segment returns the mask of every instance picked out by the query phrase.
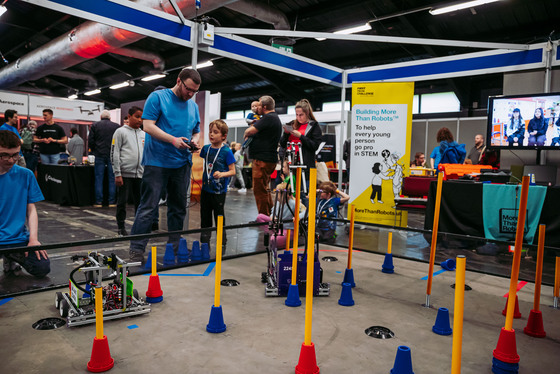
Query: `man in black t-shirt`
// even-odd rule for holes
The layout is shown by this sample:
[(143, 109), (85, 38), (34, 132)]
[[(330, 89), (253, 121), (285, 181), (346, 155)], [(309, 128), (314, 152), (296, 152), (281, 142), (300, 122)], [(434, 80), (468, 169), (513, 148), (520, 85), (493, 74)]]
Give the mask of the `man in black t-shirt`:
[(252, 141), (249, 145), (249, 155), (252, 160), (252, 176), (253, 190), (259, 214), (263, 214), (270, 215), (273, 204), (269, 189), (270, 177), (275, 168), (278, 161), (278, 154), (277, 150), (282, 131), (282, 124), (275, 110), (275, 102), (273, 98), (269, 96), (262, 96), (259, 100), (258, 113), (262, 117), (255, 124), (247, 129), (244, 134), (245, 139), (252, 137)]
[(43, 116), (45, 123), (37, 128), (33, 141), (39, 145), (39, 149), (41, 161), (44, 164), (57, 164), (60, 159), (60, 152), (61, 148), (60, 145), (68, 144), (68, 139), (63, 129), (53, 121), (53, 112), (50, 108), (43, 110)]

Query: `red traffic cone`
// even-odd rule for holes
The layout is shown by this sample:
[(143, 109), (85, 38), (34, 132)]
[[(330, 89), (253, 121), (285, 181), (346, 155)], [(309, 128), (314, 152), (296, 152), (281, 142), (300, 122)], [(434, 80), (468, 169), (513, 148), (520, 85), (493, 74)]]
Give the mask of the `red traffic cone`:
[(88, 371), (97, 373), (100, 372), (104, 372), (110, 370), (114, 365), (114, 359), (111, 357), (107, 338), (104, 334), (103, 338), (99, 339), (96, 336), (94, 339), (92, 351), (91, 358), (87, 365)]
[(521, 360), (517, 352), (516, 347), (515, 330), (507, 330), (502, 327), (496, 349), (493, 352), (493, 357), (503, 362), (508, 363), (517, 363)]
[(313, 345), (312, 341), (310, 345), (306, 345), (303, 343), (301, 348), (298, 365), (295, 368), (295, 374), (317, 374), (321, 372), (318, 366), (317, 366), (315, 350), (314, 343)]
[[(513, 318), (517, 319), (522, 317), (521, 313), (519, 309), (518, 298), (517, 294), (516, 296), (515, 301), (515, 306)], [(509, 294), (507, 299), (505, 307), (502, 312), (503, 315), (506, 316), (509, 299)]]
[(158, 303), (162, 301), (163, 299), (163, 292), (160, 285), (159, 276), (157, 275), (151, 275), (149, 279), (149, 284), (148, 289), (146, 293), (146, 301), (150, 303)]
[(543, 320), (541, 311), (534, 310), (532, 309), (529, 316), (527, 325), (524, 329), (524, 333), (530, 336), (542, 338), (546, 337), (546, 332), (544, 331)]

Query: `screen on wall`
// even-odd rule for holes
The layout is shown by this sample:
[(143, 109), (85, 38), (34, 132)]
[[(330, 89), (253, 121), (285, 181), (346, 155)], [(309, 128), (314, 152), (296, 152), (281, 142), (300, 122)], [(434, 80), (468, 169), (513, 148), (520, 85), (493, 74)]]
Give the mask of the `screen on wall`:
[(560, 149), (560, 93), (544, 93), (542, 94), (489, 97), (487, 135), (487, 146), (492, 148), (529, 149)]

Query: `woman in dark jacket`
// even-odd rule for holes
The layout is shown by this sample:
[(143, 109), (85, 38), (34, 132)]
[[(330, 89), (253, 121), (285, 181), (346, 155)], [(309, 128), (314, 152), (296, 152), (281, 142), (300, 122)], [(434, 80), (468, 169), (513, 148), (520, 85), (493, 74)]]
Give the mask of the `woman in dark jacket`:
[(530, 121), (527, 127), (527, 130), (529, 134), (528, 145), (531, 146), (536, 146), (534, 145), (542, 146), (545, 144), (546, 138), (547, 126), (547, 122), (544, 117), (544, 113), (542, 108), (536, 108), (534, 116)]
[[(284, 132), (280, 142), (280, 146), (285, 153), (288, 142), (298, 143), (296, 147), (301, 146), (301, 150), (303, 158), (303, 163), (306, 167), (305, 172), (306, 180), (309, 181), (309, 170), (316, 167), (316, 157), (315, 153), (322, 141), (322, 132), (319, 125), (314, 117), (311, 105), (307, 99), (303, 99), (296, 103), (295, 107), (296, 115), (296, 119), (288, 124), (288, 126), (284, 126)], [(295, 163), (299, 163), (298, 159)], [(289, 125), (292, 129), (290, 130)]]

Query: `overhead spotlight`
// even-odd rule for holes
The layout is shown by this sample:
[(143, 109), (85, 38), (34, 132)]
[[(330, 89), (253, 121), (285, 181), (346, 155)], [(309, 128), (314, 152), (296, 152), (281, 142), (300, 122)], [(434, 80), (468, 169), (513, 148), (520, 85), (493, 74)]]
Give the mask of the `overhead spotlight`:
[(0, 16), (2, 16), (7, 10), (7, 9), (4, 5), (0, 5)]
[(429, 10), (430, 15), (438, 15), (451, 12), (458, 10), (475, 7), (481, 5), (496, 2), (502, 0), (472, 0), (474, 1), (469, 1), (461, 3), (451, 5)]
[(85, 97), (86, 96), (89, 96), (94, 95), (102, 92), (101, 91), (100, 89), (95, 89), (90, 91), (84, 92)]
[(166, 74), (160, 73), (162, 74), (156, 74), (148, 76), (145, 77), (140, 80), (144, 81), (149, 81), (158, 79), (166, 77)]
[[(200, 63), (199, 62), (196, 66), (196, 69), (199, 69), (207, 67), (213, 66), (213, 62), (210, 60), (208, 60), (208, 61)], [(191, 69), (192, 67), (192, 65), (184, 68)]]
[[(369, 23), (370, 22), (366, 23), (367, 24), (352, 27), (339, 30), (332, 32), (335, 34), (350, 34), (359, 33), (359, 32), (371, 30), (371, 27)], [(316, 40), (321, 41), (325, 40), (327, 38), (315, 38)]]
[(78, 95), (77, 94), (73, 94), (69, 96), (68, 95), (68, 99), (73, 100), (78, 98)]

